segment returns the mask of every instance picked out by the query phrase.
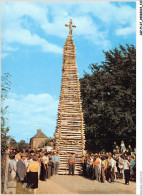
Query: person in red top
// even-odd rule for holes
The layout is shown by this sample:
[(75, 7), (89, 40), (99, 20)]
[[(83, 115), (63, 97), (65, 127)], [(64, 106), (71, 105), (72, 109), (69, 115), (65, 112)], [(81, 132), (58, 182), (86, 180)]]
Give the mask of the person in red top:
[(69, 165), (69, 176), (71, 173), (71, 171), (73, 176), (74, 174), (75, 164), (75, 160), (74, 153), (71, 153), (71, 156), (70, 156), (68, 161)]
[(97, 182), (98, 180), (98, 167), (100, 163), (98, 156), (95, 156), (93, 164), (93, 168), (95, 172), (95, 178)]

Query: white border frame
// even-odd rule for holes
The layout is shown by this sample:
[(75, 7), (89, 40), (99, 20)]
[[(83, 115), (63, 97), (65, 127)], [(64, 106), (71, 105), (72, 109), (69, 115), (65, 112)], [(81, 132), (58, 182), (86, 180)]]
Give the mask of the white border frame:
[(140, 7), (142, 7), (142, 5), (140, 5), (141, 1), (137, 0), (136, 3), (136, 149), (137, 153), (136, 160), (136, 194), (138, 195), (142, 193), (143, 193), (142, 188), (142, 170), (143, 157), (142, 152), (143, 154), (142, 145), (142, 121), (143, 117), (142, 112), (142, 102), (143, 98), (142, 81), (143, 70), (142, 65), (142, 52), (143, 42), (142, 35), (140, 35), (140, 28), (142, 25), (142, 20), (140, 20)]
[[(143, 63), (142, 55), (143, 49), (142, 51), (143, 45), (143, 41), (142, 37), (143, 35), (140, 35), (140, 31), (139, 30), (141, 26), (140, 23), (143, 20), (140, 20), (140, 9), (142, 0), (68, 0), (71, 1), (95, 1), (111, 1), (132, 2), (136, 2), (136, 103), (136, 140), (137, 156), (136, 161), (137, 161), (136, 180), (136, 193), (137, 195), (141, 194), (141, 191), (143, 194), (143, 183), (142, 185), (143, 179), (143, 155), (143, 151), (142, 146), (143, 148), (142, 139), (143, 141), (142, 137), (143, 135), (142, 130), (143, 124), (142, 126), (143, 115), (142, 108), (143, 102), (142, 104), (143, 96), (143, 84), (142, 86), (143, 80), (143, 74), (142, 61)], [(10, 2), (18, 1), (16, 2), (25, 1), (40, 1), (38, 2), (51, 1), (49, 0), (0, 0), (0, 10), (1, 8), (1, 2), (12, 1)], [(69, 1), (67, 0), (50, 0), (53, 1), (59, 1), (57, 2), (64, 1)], [(1, 15), (0, 17), (0, 24), (1, 22)], [(1, 59), (0, 61), (0, 68), (1, 66)], [(1, 36), (1, 30), (0, 32), (0, 38)], [(1, 46), (0, 48), (0, 54), (1, 52)], [(0, 161), (1, 159), (1, 154), (0, 156)], [(1, 186), (0, 184), (0, 188), (1, 190)], [(1, 69), (0, 71), (1, 73)], [(1, 139), (1, 135), (0, 137)], [(1, 164), (0, 166), (1, 168)], [(0, 174), (1, 176), (1, 172)]]

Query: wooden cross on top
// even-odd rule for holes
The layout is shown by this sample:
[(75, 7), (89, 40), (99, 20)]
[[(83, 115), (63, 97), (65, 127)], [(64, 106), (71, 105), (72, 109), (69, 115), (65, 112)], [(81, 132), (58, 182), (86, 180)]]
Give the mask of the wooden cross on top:
[(74, 25), (72, 25), (72, 19), (70, 19), (69, 25), (65, 24), (66, 27), (69, 27), (69, 35), (72, 35), (72, 27), (76, 27), (75, 28), (77, 27)]

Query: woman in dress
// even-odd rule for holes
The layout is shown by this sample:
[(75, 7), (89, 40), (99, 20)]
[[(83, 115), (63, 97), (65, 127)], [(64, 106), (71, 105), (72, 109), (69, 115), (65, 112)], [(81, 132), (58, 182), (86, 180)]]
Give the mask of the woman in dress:
[(34, 194), (36, 194), (36, 190), (38, 187), (38, 171), (40, 166), (38, 161), (38, 157), (34, 156), (33, 158), (33, 162), (30, 162), (29, 165), (29, 172), (30, 186), (34, 191)]
[(10, 158), (9, 164), (8, 167), (9, 165), (9, 170), (11, 177), (11, 179), (15, 179), (16, 175), (16, 167), (15, 154), (10, 154), (9, 158)]

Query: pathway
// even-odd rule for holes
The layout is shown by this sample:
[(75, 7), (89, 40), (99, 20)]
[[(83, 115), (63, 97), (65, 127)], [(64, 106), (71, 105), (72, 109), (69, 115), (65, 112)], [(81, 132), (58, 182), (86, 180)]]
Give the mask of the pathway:
[(81, 176), (76, 176), (78, 175), (73, 176), (67, 175), (54, 175), (56, 176), (52, 176), (51, 178), (44, 182), (41, 181), (39, 184), (39, 188), (37, 190), (37, 194), (136, 194), (136, 183), (134, 182), (130, 182), (130, 185), (125, 185), (123, 180), (115, 180), (115, 182), (113, 183), (103, 183), (93, 180), (88, 179)]

